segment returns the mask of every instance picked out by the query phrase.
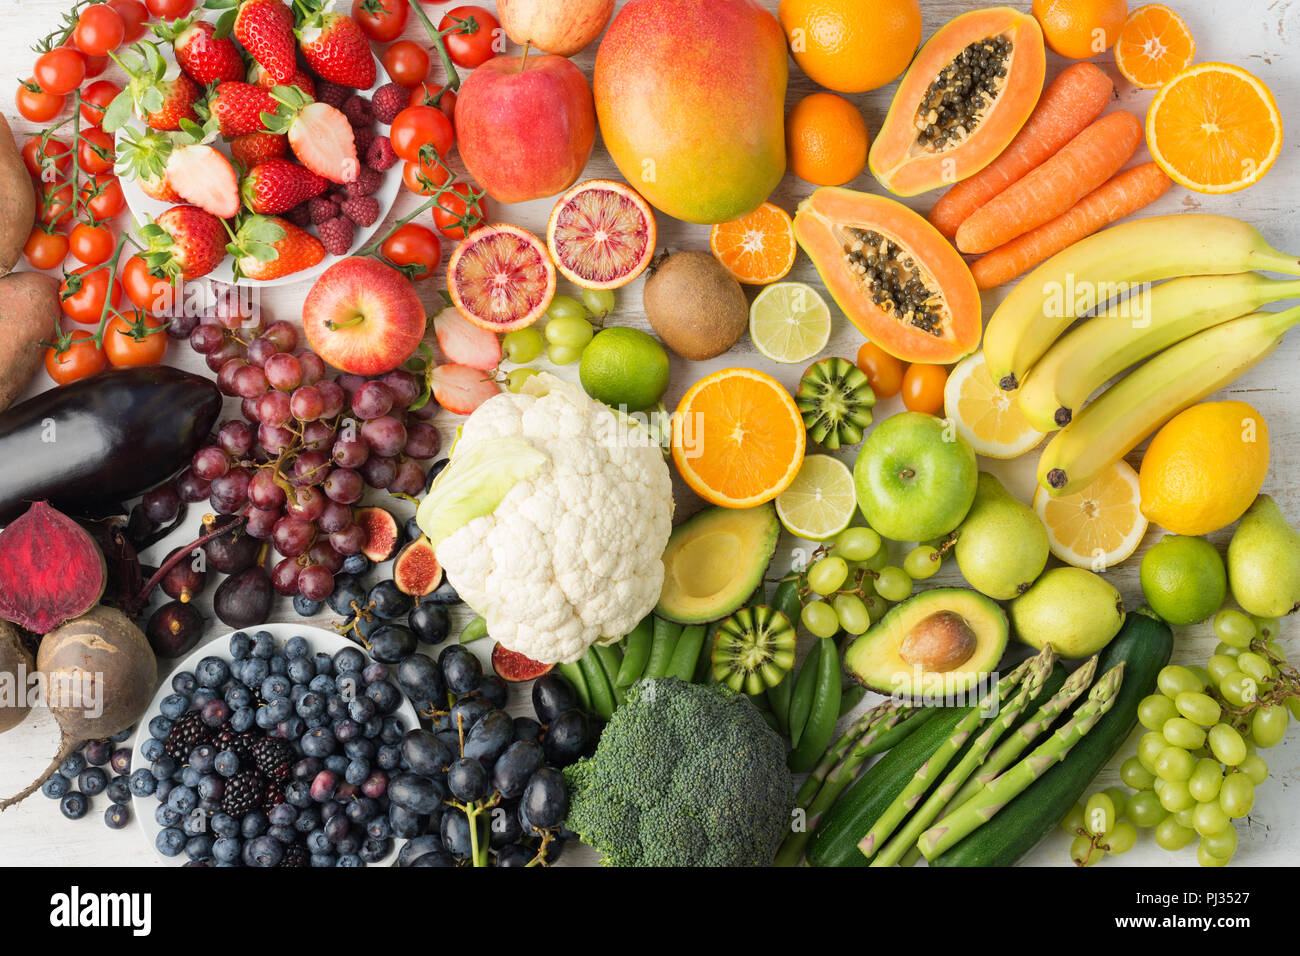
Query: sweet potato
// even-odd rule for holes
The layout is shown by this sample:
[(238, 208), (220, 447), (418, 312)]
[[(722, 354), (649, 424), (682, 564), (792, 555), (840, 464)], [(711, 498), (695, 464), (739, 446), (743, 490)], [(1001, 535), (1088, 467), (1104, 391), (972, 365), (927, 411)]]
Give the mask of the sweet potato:
[(31, 186), (31, 179), (20, 155), (7, 119), (0, 114), (0, 276), (7, 275), (18, 261), (35, 220), (35, 194)]
[[(0, 411), (8, 408), (23, 391), (41, 367), (46, 346), (42, 343), (53, 340), (61, 308), (59, 298), (59, 280), (38, 272), (18, 272), (0, 278)], [(0, 210), (7, 200), (0, 194)], [(0, 234), (6, 226), (0, 221)]]

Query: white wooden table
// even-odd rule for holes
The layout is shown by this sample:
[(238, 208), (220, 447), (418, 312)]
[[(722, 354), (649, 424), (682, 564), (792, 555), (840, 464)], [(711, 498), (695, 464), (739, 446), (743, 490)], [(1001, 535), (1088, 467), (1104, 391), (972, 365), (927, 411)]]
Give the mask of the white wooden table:
[[(1300, 114), (1300, 5), (1284, 0), (1171, 0), (1198, 39), (1198, 61), (1230, 61), (1251, 70), (1270, 86), (1287, 121)], [(0, 815), (0, 864), (64, 865), (153, 864), (155, 858), (134, 823), (125, 833), (107, 830), (100, 817), (106, 798), (95, 798), (96, 811), (74, 824), (63, 819), (54, 803), (39, 794)], [(1293, 524), (1300, 523), (1300, 384), (1294, 375), (1300, 355), (1300, 336), (1293, 336), (1274, 355), (1227, 391), (1261, 410), (1269, 423), (1272, 442), (1271, 468), (1264, 490), (1278, 498)], [(1256, 224), (1275, 247), (1300, 254), (1300, 225), (1294, 198), (1300, 190), (1300, 129), (1292, 129), (1274, 170), (1259, 184), (1240, 194), (1219, 198), (1198, 196), (1176, 186), (1145, 215), (1200, 211), (1235, 215)], [(1292, 789), (1300, 782), (1300, 738), (1295, 732), (1265, 755), (1273, 771), (1248, 820), (1239, 826), (1240, 845), (1234, 865), (1291, 864), (1300, 850), (1300, 811), (1295, 808)], [(0, 5), (0, 55), (9, 76), (27, 75), (34, 56), (28, 46), (55, 26), (65, 0), (8, 0)], [(56, 726), (44, 711), (0, 738), (0, 792), (12, 793), (42, 770), (57, 745)], [(753, 350), (745, 338), (723, 358), (703, 364), (674, 359), (672, 384), (665, 398), (670, 408), (689, 384), (718, 367), (741, 364), (765, 369), (793, 388), (803, 367), (773, 365)], [(1195, 865), (1194, 847), (1170, 857), (1143, 834), (1136, 849), (1103, 865)], [(261, 305), (273, 318), (298, 321), (308, 282), (263, 292)], [(513, 207), (492, 206), (489, 219), (509, 221), (543, 234), (552, 201), (542, 200)], [(659, 215), (660, 246), (707, 250), (707, 227), (686, 225)], [(1177, 634), (1174, 661), (1204, 663), (1216, 642), (1208, 626), (1186, 629)], [(1025, 501), (1033, 493), (1033, 454), (1012, 463), (982, 462)], [(1151, 96), (1122, 80), (1109, 53), (1096, 60), (1117, 82), (1117, 106), (1144, 115)], [(983, 4), (953, 0), (922, 0), (925, 38), (957, 13)], [(1109, 574), (1132, 609), (1143, 602), (1136, 573), (1140, 553)], [(616, 323), (645, 327), (639, 281), (620, 292)], [(828, 353), (854, 357), (862, 337), (838, 311)], [(895, 87), (855, 97), (873, 133), (879, 128)], [(1068, 838), (1056, 831), (1026, 861), (1036, 865), (1066, 865)], [(812, 188), (787, 174), (772, 199), (791, 212)], [(621, 177), (598, 142), (584, 177)], [(167, 361), (206, 374), (205, 366), (186, 345), (173, 345)], [(788, 107), (816, 88), (792, 63)], [(424, 303), (435, 312), (440, 306), (441, 276), (418, 284)], [(1134, 748), (1137, 735), (1095, 782), (1094, 789), (1118, 783), (1117, 764)], [(19, 138), (33, 129), (15, 110), (8, 92), (2, 105)], [(802, 254), (789, 278), (818, 284), (817, 272)], [(678, 483), (678, 514), (683, 517), (701, 504)], [(774, 570), (783, 570), (798, 542), (786, 539), (778, 552)], [(287, 599), (280, 599), (273, 620), (297, 620)], [(902, 409), (898, 398), (877, 405), (877, 420)], [(874, 193), (884, 192), (866, 172), (852, 186)], [(584, 849), (566, 853), (566, 862), (594, 862), (594, 854)], [(393, 212), (394, 218), (415, 207), (415, 197), (403, 194)], [(443, 412), (437, 423), (448, 438), (459, 420)], [(575, 59), (589, 76), (594, 57), (594, 45)], [(908, 203), (924, 213), (938, 193), (927, 194)], [(1065, 61), (1048, 52), (1048, 77), (1060, 71)], [(1295, 623), (1283, 630), (1283, 642), (1295, 652)], [(408, 39), (425, 39), (414, 16), (407, 28)], [(950, 567), (931, 583), (956, 583), (956, 571)], [(434, 19), (451, 3), (437, 2), (425, 5)], [(985, 294), (985, 317), (990, 314), (1000, 295)], [(1153, 527), (1142, 546), (1150, 547), (1163, 533)], [(511, 704), (520, 711), (530, 706), (522, 693)], [(186, 534), (157, 548), (162, 553), (190, 536)], [(48, 386), (43, 373), (30, 391)], [(1222, 548), (1228, 537), (1220, 532), (1213, 540)], [(774, 12), (779, 0), (762, 0)], [(1132, 163), (1148, 160), (1144, 149)]]

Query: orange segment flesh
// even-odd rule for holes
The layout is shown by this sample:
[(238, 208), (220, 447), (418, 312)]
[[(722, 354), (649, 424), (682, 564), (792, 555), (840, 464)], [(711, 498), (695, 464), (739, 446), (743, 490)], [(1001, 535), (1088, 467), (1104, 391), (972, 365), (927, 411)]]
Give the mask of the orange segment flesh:
[(710, 237), (710, 247), (713, 254), (737, 281), (748, 284), (768, 284), (785, 276), (793, 265), (797, 249), (791, 217), (781, 208), (766, 201), (754, 212), (737, 220), (713, 226)]
[(1133, 12), (1125, 23), (1115, 47), (1117, 66), (1124, 77), (1140, 88), (1157, 88), (1162, 86), (1193, 62), (1196, 48), (1195, 40), (1182, 19), (1170, 8), (1161, 4), (1149, 4)]

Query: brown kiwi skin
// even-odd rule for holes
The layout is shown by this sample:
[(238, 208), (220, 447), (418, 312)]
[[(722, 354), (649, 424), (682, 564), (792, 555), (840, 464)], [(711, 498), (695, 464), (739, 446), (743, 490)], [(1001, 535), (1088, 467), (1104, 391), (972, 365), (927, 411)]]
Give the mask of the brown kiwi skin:
[(644, 287), (643, 300), (646, 315), (656, 334), (675, 354), (692, 361), (703, 361), (726, 353), (748, 329), (749, 308), (743, 288), (712, 255), (695, 250), (661, 254), (652, 264)]

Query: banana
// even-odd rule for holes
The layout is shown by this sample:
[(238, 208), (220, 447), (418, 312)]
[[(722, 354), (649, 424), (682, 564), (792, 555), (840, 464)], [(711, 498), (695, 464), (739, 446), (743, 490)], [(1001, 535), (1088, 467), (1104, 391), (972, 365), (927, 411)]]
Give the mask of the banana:
[(1084, 239), (1047, 260), (1022, 279), (993, 314), (986, 327), (983, 346), (990, 375), (1007, 390), (1016, 390), (1028, 371), (1076, 318), (1141, 284), (1179, 276), (1241, 273), (1254, 270), (1300, 275), (1300, 260), (1272, 248), (1257, 229), (1241, 220), (1219, 215), (1187, 214), (1142, 219), (1109, 228)]
[(1047, 444), (1040, 458), (1037, 475), (1039, 484), (1054, 496), (1069, 495), (1088, 486), (1100, 472), (1128, 453), (1173, 416), (1231, 382), (1276, 350), (1286, 332), (1300, 322), (1300, 306), (1279, 313), (1260, 312), (1237, 318), (1199, 333), (1165, 350), (1104, 392)]
[(1016, 396), (1021, 410), (1034, 429), (1051, 432), (1069, 423), (1074, 409), (1080, 408), (1089, 396), (1114, 376), (1142, 360), (1187, 337), (1281, 299), (1300, 297), (1300, 280), (1277, 280), (1249, 272), (1231, 275), (1192, 276), (1173, 279), (1116, 304), (1076, 327), (1055, 343), (1031, 368)]

